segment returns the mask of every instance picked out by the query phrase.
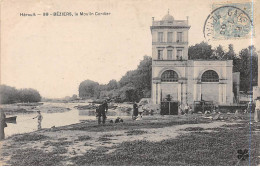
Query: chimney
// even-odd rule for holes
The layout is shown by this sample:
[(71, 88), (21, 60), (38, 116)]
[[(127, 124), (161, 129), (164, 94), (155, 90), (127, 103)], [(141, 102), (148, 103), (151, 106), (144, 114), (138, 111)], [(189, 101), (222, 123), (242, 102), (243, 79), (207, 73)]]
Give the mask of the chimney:
[(187, 16), (187, 26), (189, 23), (189, 16)]

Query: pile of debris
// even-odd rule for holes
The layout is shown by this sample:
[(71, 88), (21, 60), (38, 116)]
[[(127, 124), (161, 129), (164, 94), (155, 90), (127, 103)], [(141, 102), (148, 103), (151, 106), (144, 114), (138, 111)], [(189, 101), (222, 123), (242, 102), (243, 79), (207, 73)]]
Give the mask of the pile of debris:
[(225, 121), (223, 120), (231, 121), (240, 120), (244, 120), (246, 119), (245, 116), (237, 111), (234, 113), (227, 112), (227, 113), (216, 112), (212, 113), (205, 111), (203, 118), (205, 118), (213, 120), (220, 120)]
[(123, 107), (125, 106), (120, 107), (122, 106), (118, 107), (120, 106), (116, 107), (120, 110), (119, 111), (127, 113), (130, 113), (132, 110), (132, 108), (128, 107)]

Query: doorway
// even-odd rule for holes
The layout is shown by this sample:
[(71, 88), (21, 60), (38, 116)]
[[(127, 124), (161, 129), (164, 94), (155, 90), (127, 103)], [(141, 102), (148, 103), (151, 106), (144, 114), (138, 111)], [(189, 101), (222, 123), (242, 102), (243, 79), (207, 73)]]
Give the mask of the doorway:
[(162, 101), (161, 104), (161, 110), (160, 114), (163, 115), (178, 115), (178, 102), (168, 101)]

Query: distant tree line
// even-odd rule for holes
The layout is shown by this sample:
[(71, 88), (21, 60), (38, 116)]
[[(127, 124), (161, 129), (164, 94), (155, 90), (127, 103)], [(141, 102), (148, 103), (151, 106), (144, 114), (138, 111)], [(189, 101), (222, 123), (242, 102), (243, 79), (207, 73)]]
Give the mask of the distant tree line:
[(152, 62), (152, 58), (148, 56), (144, 56), (143, 59), (138, 66), (136, 70), (132, 70), (127, 72), (119, 81), (114, 80), (114, 79), (109, 81), (109, 83), (104, 85), (90, 80), (86, 80), (80, 83), (79, 88), (79, 97), (82, 98), (109, 98), (107, 97), (114, 99), (118, 101), (139, 101), (141, 98), (146, 97), (150, 97), (151, 95), (151, 84)]
[[(79, 88), (79, 98), (106, 98), (108, 97), (116, 100), (133, 102), (131, 101), (138, 101), (144, 97), (151, 97), (152, 58), (148, 56), (144, 56), (143, 60), (141, 61), (136, 70), (132, 70), (127, 72), (118, 82), (115, 80), (110, 80), (109, 83), (104, 85), (90, 80), (86, 80), (80, 83)], [(258, 71), (258, 55), (256, 50), (254, 46), (249, 46), (248, 48), (242, 49), (237, 55), (234, 51), (232, 43), (228, 47), (228, 51), (225, 51), (221, 45), (213, 49), (212, 46), (204, 42), (200, 43), (189, 47), (188, 54), (190, 60), (233, 60), (233, 72), (240, 72), (240, 90), (245, 91), (250, 91), (250, 80), (252, 86), (257, 85)]]
[(5, 85), (0, 85), (0, 103), (3, 104), (8, 104), (24, 102), (40, 102), (41, 100), (41, 96), (37, 90), (29, 88), (27, 89), (19, 89), (19, 90), (13, 87), (12, 87)]

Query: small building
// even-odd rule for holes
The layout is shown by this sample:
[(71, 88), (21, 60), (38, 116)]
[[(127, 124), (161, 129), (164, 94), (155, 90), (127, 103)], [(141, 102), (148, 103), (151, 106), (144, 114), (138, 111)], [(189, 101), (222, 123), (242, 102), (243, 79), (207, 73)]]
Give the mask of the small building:
[(187, 16), (187, 20), (176, 20), (169, 13), (162, 18), (162, 20), (155, 21), (153, 17), (152, 27), (150, 27), (152, 36), (152, 100), (153, 104), (161, 104), (161, 102), (170, 97), (172, 101), (178, 102), (178, 105), (185, 105), (187, 104), (192, 105), (197, 101), (211, 101), (215, 104), (220, 105), (228, 105), (232, 104), (234, 99), (232, 74), (233, 66), (232, 60), (188, 60), (188, 48), (189, 38), (188, 34), (190, 27)]

